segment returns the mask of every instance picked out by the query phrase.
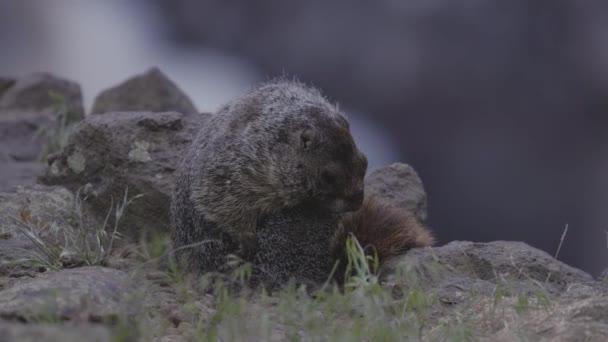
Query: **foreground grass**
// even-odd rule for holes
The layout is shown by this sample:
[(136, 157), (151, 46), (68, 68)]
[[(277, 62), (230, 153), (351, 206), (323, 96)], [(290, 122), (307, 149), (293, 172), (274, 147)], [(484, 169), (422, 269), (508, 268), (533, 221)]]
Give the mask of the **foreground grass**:
[[(291, 283), (282, 290), (270, 294), (262, 289), (250, 290), (245, 286), (237, 294), (229, 284), (246, 280), (249, 269), (236, 269), (227, 281), (215, 281), (212, 291), (200, 297), (193, 295), (182, 297), (182, 306), (186, 311), (186, 319), (178, 324), (177, 330), (181, 339), (192, 341), (402, 341), (406, 340), (443, 341), (467, 341), (489, 336), (501, 330), (518, 335), (516, 330), (534, 317), (550, 315), (553, 305), (543, 292), (506, 297), (498, 284), (492, 296), (482, 296), (471, 292), (463, 303), (456, 305), (442, 303), (435, 294), (427, 292), (406, 269), (399, 270), (390, 285), (380, 282), (378, 275), (373, 271), (373, 260), (367, 259), (357, 241), (350, 239), (347, 244), (349, 264), (348, 276), (343, 288), (329, 282), (314, 290)], [(208, 288), (209, 278), (202, 277), (202, 288)]]
[[(498, 281), (492, 295), (483, 296), (472, 292), (465, 294), (466, 299), (457, 304), (442, 302), (435, 293), (429, 292), (412, 271), (405, 268), (397, 270), (390, 282), (381, 282), (377, 272), (377, 259), (366, 256), (356, 239), (349, 239), (346, 246), (348, 265), (343, 287), (329, 281), (315, 289), (306, 288), (292, 283), (279, 291), (269, 293), (261, 289), (251, 290), (246, 285), (251, 272), (251, 265), (236, 259), (234, 272), (221, 280), (204, 277), (193, 282), (188, 280), (168, 256), (171, 252), (165, 236), (143, 242), (132, 249), (131, 258), (134, 262), (130, 269), (134, 273), (151, 270), (164, 273), (168, 279), (163, 288), (175, 298), (176, 315), (159, 309), (162, 299), (154, 294), (146, 316), (155, 324), (137, 322), (142, 340), (161, 341), (356, 341), (400, 341), (407, 340), (440, 341), (466, 341), (487, 338), (491, 340), (496, 333), (508, 336), (506, 340), (534, 340), (534, 335), (529, 335), (524, 328), (527, 324), (555, 315), (556, 308), (539, 282), (538, 292), (508, 296), (504, 295), (508, 282)], [(16, 229), (30, 238), (38, 250), (29, 261), (34, 260), (50, 269), (88, 265), (107, 265), (119, 233), (119, 224), (128, 205), (140, 196), (129, 198), (126, 192), (122, 199), (112, 204), (104, 223), (98, 226), (87, 225), (82, 216), (83, 199), (76, 195), (77, 229), (64, 233), (63, 244), (54, 244), (36, 232), (42, 228), (27, 216), (15, 221)], [(127, 341), (133, 338), (131, 324), (115, 324), (115, 341)]]
[[(429, 341), (468, 341), (491, 335), (505, 329), (515, 329), (531, 317), (549, 315), (552, 307), (531, 296), (492, 298), (472, 296), (468, 302), (458, 308), (447, 308), (432, 294), (427, 293), (420, 288), (409, 288), (400, 295), (395, 295), (394, 290), (377, 284), (362, 285), (341, 292), (336, 286), (311, 296), (304, 288), (292, 284), (283, 290), (272, 295), (262, 292), (251, 295), (235, 295), (225, 288), (214, 293), (207, 307), (208, 312), (185, 324), (191, 329), (180, 330), (186, 340), (204, 341), (380, 341), (424, 340)], [(185, 303), (186, 307), (190, 304), (193, 311), (201, 309), (201, 304)]]

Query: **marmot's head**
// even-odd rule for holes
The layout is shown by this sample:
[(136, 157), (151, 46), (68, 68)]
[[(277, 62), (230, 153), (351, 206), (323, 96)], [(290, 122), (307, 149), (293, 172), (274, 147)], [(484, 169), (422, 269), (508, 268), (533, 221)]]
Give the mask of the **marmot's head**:
[(332, 113), (322, 112), (328, 109), (309, 108), (308, 119), (306, 123), (297, 125), (291, 132), (289, 157), (282, 164), (292, 170), (283, 174), (290, 174), (290, 179), (283, 180), (289, 184), (297, 184), (298, 191), (308, 199), (333, 212), (342, 213), (357, 210), (363, 201), (364, 193), (364, 179), (367, 168), (367, 158), (357, 147), (351, 135), (348, 123), (342, 114), (336, 111)]
[(341, 114), (337, 114), (335, 122), (324, 123), (312, 130), (312, 136), (308, 138), (312, 154), (308, 156), (310, 172), (314, 175), (312, 187), (313, 196), (325, 203), (328, 209), (335, 212), (345, 212), (357, 210), (363, 201), (364, 193), (364, 179), (367, 168), (367, 158), (357, 147), (351, 135), (348, 123)]
[(278, 79), (261, 86), (250, 97), (250, 102), (247, 112), (252, 113), (258, 112), (266, 114), (258, 130), (274, 135), (271, 157), (268, 174), (272, 175), (270, 180), (276, 187), (276, 194), (280, 195), (287, 206), (298, 204), (303, 201), (309, 200), (336, 213), (340, 213), (357, 210), (363, 199), (363, 182), (367, 167), (367, 159), (357, 147), (351, 135), (349, 124), (340, 110), (326, 99), (316, 88), (307, 86), (300, 82)]

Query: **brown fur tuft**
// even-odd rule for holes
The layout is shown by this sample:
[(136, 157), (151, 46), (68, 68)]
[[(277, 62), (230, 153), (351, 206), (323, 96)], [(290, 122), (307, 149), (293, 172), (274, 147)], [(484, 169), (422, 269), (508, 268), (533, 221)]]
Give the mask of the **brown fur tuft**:
[(332, 247), (332, 254), (335, 259), (344, 259), (344, 250), (346, 241), (350, 233), (354, 235), (367, 254), (373, 256), (375, 252), (378, 257), (380, 267), (393, 257), (400, 255), (412, 248), (430, 246), (434, 244), (434, 239), (430, 232), (409, 212), (381, 202), (373, 197), (366, 197), (358, 211), (345, 215), (336, 232)]

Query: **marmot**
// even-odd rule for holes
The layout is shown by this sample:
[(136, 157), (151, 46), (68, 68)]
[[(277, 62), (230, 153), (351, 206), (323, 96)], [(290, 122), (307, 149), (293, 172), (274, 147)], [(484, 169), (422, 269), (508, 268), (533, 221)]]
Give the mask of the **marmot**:
[[(336, 215), (315, 206), (299, 206), (269, 216), (258, 226), (259, 250), (253, 263), (252, 286), (261, 283), (269, 289), (279, 288), (293, 278), (297, 283), (312, 284), (321, 284), (328, 280), (334, 280), (341, 284), (345, 278), (347, 262), (345, 247), (347, 238), (351, 233), (355, 236), (367, 255), (378, 257), (378, 269), (371, 269), (378, 271), (393, 258), (404, 253), (411, 248), (431, 246), (434, 242), (432, 235), (411, 213), (386, 204), (373, 197), (366, 197), (358, 211), (343, 215)], [(339, 262), (334, 275), (334, 279), (328, 279), (332, 268), (337, 260)]]
[(336, 275), (339, 281), (343, 280), (346, 262), (344, 249), (346, 238), (352, 232), (368, 254), (377, 253), (381, 265), (410, 248), (432, 245), (433, 237), (411, 214), (379, 202), (372, 198), (366, 198), (358, 211), (345, 214), (358, 208), (363, 196), (363, 178), (368, 165), (365, 157), (356, 147), (349, 132), (348, 123), (339, 111), (315, 90), (297, 82), (281, 80), (268, 83), (221, 109), (210, 123), (201, 130), (189, 149), (177, 174), (171, 209), (172, 237), (177, 256), (185, 262), (189, 270), (197, 272), (225, 271), (227, 254), (239, 254), (238, 245), (251, 234), (260, 242), (248, 258), (253, 264), (253, 284), (260, 283), (272, 288), (280, 287), (293, 278), (300, 283), (322, 283), (327, 279), (336, 259), (342, 259)]
[[(222, 270), (227, 254), (233, 253), (250, 260), (255, 256), (257, 241), (256, 228), (268, 215), (310, 203), (336, 214), (357, 210), (363, 199), (363, 180), (367, 167), (367, 159), (356, 146), (350, 132), (349, 124), (342, 112), (316, 89), (295, 81), (281, 79), (268, 82), (221, 108), (200, 130), (187, 151), (177, 172), (171, 204), (172, 241), (178, 258), (182, 260), (190, 271), (204, 272)], [(194, 248), (185, 248), (197, 244)]]

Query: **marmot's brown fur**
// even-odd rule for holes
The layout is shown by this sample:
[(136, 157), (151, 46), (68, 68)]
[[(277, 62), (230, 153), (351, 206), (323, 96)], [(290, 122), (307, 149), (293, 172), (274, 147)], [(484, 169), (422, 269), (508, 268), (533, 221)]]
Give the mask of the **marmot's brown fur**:
[(404, 253), (411, 248), (431, 246), (435, 241), (429, 230), (422, 226), (413, 214), (380, 201), (372, 196), (366, 197), (358, 211), (346, 214), (341, 221), (332, 242), (331, 253), (334, 260), (340, 260), (342, 267), (346, 264), (345, 247), (346, 241), (350, 233), (355, 237), (368, 256), (377, 256), (380, 268), (393, 258)]

